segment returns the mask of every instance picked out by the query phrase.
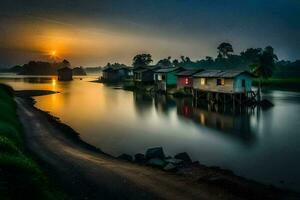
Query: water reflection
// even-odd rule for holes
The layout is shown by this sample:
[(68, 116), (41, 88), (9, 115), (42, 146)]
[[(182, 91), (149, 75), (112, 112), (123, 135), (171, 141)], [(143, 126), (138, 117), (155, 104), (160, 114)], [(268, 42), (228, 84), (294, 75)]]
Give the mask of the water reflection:
[(177, 107), (177, 114), (193, 121), (197, 124), (218, 130), (220, 131), (220, 134), (226, 134), (229, 136), (235, 137), (246, 144), (253, 144), (255, 141), (255, 135), (251, 128), (251, 115), (254, 115), (255, 110), (251, 109), (247, 107), (241, 107), (235, 110), (229, 106), (219, 105), (210, 105), (206, 103), (195, 103), (192, 98), (183, 98), (179, 99), (176, 99)]
[(176, 108), (176, 102), (174, 98), (170, 96), (162, 95), (154, 95), (154, 102), (156, 111), (160, 114), (166, 115), (167, 116), (169, 115), (171, 110)]
[(151, 95), (147, 93), (137, 92), (133, 92), (133, 95), (134, 105), (136, 109), (136, 113), (140, 115), (140, 116), (147, 115), (150, 110), (152, 109), (153, 103), (153, 99)]

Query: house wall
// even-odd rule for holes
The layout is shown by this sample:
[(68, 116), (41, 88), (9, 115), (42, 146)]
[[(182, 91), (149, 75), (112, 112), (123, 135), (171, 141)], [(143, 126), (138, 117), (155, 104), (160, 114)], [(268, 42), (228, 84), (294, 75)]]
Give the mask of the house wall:
[[(242, 74), (240, 75), (236, 77), (235, 76), (234, 82), (234, 86), (233, 84), (234, 90), (234, 92), (243, 92), (247, 91), (245, 92), (251, 91), (252, 85), (252, 78), (248, 75)], [(245, 87), (246, 88), (242, 87), (242, 81), (245, 80)]]
[(63, 81), (68, 81), (74, 79), (72, 77), (73, 75), (72, 70), (68, 70), (70, 71), (62, 71), (58, 72), (58, 80)]
[(206, 78), (206, 83), (205, 85), (201, 85), (201, 78), (194, 77), (193, 80), (193, 88), (196, 89), (207, 91), (217, 92), (232, 93), (233, 91), (233, 79), (225, 79), (225, 84), (223, 85), (217, 85), (217, 78)]
[(142, 81), (145, 82), (153, 82), (154, 80), (154, 72), (152, 71), (145, 71), (147, 72), (143, 72), (142, 75)]
[(166, 74), (167, 76), (167, 85), (170, 86), (178, 84), (177, 83), (177, 76), (174, 74), (177, 72), (171, 72)]
[[(217, 85), (217, 79), (219, 78), (206, 78), (206, 83), (205, 85), (201, 85), (201, 78), (198, 78), (194, 77), (193, 82), (193, 87), (194, 89), (198, 89), (206, 91), (218, 92), (233, 93), (240, 93), (248, 91), (251, 91), (252, 85), (252, 80), (251, 76), (245, 74), (241, 74), (233, 79), (231, 78), (225, 78), (225, 84), (223, 85)], [(242, 81), (245, 80), (245, 87), (242, 86)]]
[(179, 89), (187, 87), (192, 87), (193, 85), (193, 81), (192, 77), (188, 76), (178, 76), (177, 79), (177, 88)]
[(118, 81), (119, 79), (119, 75), (117, 71), (105, 71), (107, 72), (103, 72), (103, 77), (105, 81), (113, 81), (111, 82), (115, 81)]

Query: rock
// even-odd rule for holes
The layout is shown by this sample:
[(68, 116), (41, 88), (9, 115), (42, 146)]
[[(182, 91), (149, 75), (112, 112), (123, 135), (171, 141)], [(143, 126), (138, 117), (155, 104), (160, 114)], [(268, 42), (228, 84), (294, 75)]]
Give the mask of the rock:
[(177, 167), (175, 164), (169, 163), (163, 168), (165, 171), (174, 171), (178, 168)]
[(118, 156), (118, 158), (124, 160), (132, 162), (133, 160), (132, 156), (127, 154), (120, 154), (122, 155)]
[(147, 161), (148, 166), (149, 165), (161, 168), (164, 168), (167, 164), (164, 160), (157, 158), (153, 158)]
[(169, 159), (165, 159), (166, 162), (169, 163), (177, 165), (178, 164), (182, 163), (184, 161), (182, 159), (170, 158)]
[(154, 158), (157, 158), (164, 159), (165, 157), (162, 147), (157, 147), (153, 148), (147, 149), (145, 156), (147, 160)]
[(146, 162), (145, 155), (140, 153), (136, 154), (135, 154), (134, 158), (135, 156), (135, 162), (140, 163), (145, 163)]
[(174, 157), (177, 159), (183, 160), (184, 162), (191, 163), (192, 161), (190, 157), (186, 152), (181, 152), (183, 153), (176, 154)]

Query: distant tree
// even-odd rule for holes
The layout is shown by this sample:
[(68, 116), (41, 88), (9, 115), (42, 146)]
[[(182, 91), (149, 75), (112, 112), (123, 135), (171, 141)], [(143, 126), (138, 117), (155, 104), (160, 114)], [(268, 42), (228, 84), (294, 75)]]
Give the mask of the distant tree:
[(65, 59), (62, 61), (62, 66), (65, 67), (71, 67), (71, 65), (69, 61)]
[(262, 49), (260, 48), (249, 48), (244, 51), (240, 53), (241, 57), (248, 63), (251, 64), (257, 63), (259, 59), (261, 54), (262, 54)]
[(171, 61), (171, 57), (170, 56), (167, 58), (165, 58), (158, 61), (157, 65), (165, 67), (172, 67), (173, 65), (173, 63)]
[(229, 43), (224, 42), (220, 44), (217, 49), (218, 49), (218, 54), (220, 55), (217, 55), (223, 58), (229, 58), (227, 57), (231, 54), (229, 53), (233, 53), (233, 48), (231, 44)]
[(153, 62), (151, 54), (140, 54), (136, 55), (133, 59), (133, 67), (138, 67), (143, 66), (141, 67), (147, 66), (152, 62)]
[(275, 63), (278, 59), (277, 55), (273, 53), (275, 52), (274, 51), (273, 47), (269, 46), (268, 45), (260, 55), (257, 63), (255, 63), (251, 65), (250, 66), (251, 71), (258, 77), (259, 77), (259, 89), (258, 94), (259, 92), (259, 99), (260, 97), (260, 93), (262, 85), (262, 79), (266, 79), (271, 77), (275, 68)]
[(275, 63), (278, 59), (277, 55), (273, 53), (275, 52), (274, 51), (273, 47), (269, 46), (268, 45), (260, 55), (259, 54), (258, 62), (251, 65), (251, 69), (254, 74), (261, 78), (266, 79), (270, 77), (271, 77), (275, 67)]
[(173, 66), (178, 67), (179, 66), (179, 62), (178, 59), (174, 59), (172, 62)]
[(123, 68), (127, 68), (128, 66), (124, 64), (119, 63), (115, 63), (111, 64), (112, 63), (107, 63), (103, 68), (103, 69), (111, 67), (111, 68), (116, 69)]
[(207, 64), (208, 65), (212, 65), (214, 62), (213, 58), (209, 56), (207, 56), (206, 55), (205, 60)]
[(189, 57), (181, 56), (180, 56), (182, 64), (183, 63), (191, 63), (191, 59)]

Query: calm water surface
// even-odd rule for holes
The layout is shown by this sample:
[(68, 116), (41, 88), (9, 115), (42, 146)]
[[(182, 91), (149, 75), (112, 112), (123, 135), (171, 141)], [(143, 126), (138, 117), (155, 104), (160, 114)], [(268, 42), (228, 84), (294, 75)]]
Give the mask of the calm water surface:
[(205, 105), (196, 107), (190, 99), (178, 99), (160, 96), (154, 97), (122, 90), (96, 83), (89, 82), (97, 77), (86, 77), (81, 80), (78, 78), (71, 82), (58, 82), (55, 77), (26, 77), (1, 75), (0, 81), (13, 86), (15, 90), (28, 89), (42, 89), (60, 91), (60, 94), (49, 95), (35, 98), (37, 102), (36, 106), (45, 111), (49, 111), (80, 133), (82, 139), (106, 152), (116, 156), (122, 153), (134, 154), (139, 152), (143, 153), (148, 147), (162, 146), (168, 156), (185, 151), (189, 153), (193, 160), (198, 160), (202, 163), (211, 166), (218, 166), (233, 170), (236, 174), (267, 183), (271, 183), (280, 186), (300, 190), (300, 125), (299, 121), (300, 111), (300, 93), (284, 91), (268, 91), (264, 93), (264, 97), (270, 99), (276, 106), (267, 110), (245, 110), (233, 112), (228, 109), (224, 111), (220, 108), (209, 108)]

